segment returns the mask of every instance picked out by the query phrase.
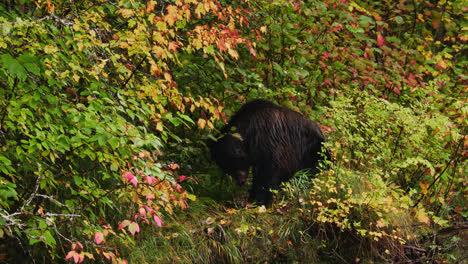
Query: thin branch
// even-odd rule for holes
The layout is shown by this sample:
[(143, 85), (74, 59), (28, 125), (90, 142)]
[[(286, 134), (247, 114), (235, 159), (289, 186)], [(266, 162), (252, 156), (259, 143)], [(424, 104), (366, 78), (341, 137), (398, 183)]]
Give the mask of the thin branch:
[[(451, 158), (445, 167), (433, 181), (427, 189), (428, 190), (432, 188), (435, 184), (441, 177), (454, 161), (458, 160), (460, 158), (457, 154), (460, 148), (460, 147), (464, 141), (466, 135), (462, 137), (461, 137), (453, 154)], [(422, 194), (424, 195), (421, 195), (414, 205), (412, 206), (413, 208), (417, 206), (421, 200), (425, 197), (426, 194)]]

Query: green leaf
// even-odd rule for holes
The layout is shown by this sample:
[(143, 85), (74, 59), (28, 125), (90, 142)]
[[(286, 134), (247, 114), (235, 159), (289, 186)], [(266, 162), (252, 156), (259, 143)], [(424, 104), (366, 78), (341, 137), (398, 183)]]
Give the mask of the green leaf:
[(116, 149), (119, 145), (119, 139), (115, 137), (114, 137), (110, 139), (109, 142), (109, 143), (113, 149)]
[(102, 135), (98, 135), (97, 140), (98, 138), (98, 144), (101, 146), (105, 146), (107, 142), (108, 138), (109, 137), (105, 134), (100, 134)]
[(400, 25), (401, 24), (404, 22), (403, 18), (400, 16), (396, 16), (395, 18), (395, 22)]
[(363, 15), (359, 17), (359, 21), (362, 26), (366, 27), (370, 24), (374, 25), (374, 20), (371, 18), (367, 16), (363, 16)]
[(50, 231), (45, 231), (43, 235), (45, 239), (46, 244), (50, 246), (54, 246), (56, 245), (56, 241), (52, 234), (51, 235)]
[(190, 123), (195, 124), (195, 123), (189, 116), (179, 113), (177, 114), (183, 119), (189, 122)]
[(22, 81), (24, 81), (27, 77), (27, 73), (24, 67), (15, 59), (9, 54), (7, 53), (8, 54), (3, 54), (0, 58), (1, 61), (3, 65), (11, 74), (15, 76)]
[(10, 160), (5, 157), (1, 155), (0, 156), (0, 164), (2, 164), (2, 166), (9, 166), (13, 163)]

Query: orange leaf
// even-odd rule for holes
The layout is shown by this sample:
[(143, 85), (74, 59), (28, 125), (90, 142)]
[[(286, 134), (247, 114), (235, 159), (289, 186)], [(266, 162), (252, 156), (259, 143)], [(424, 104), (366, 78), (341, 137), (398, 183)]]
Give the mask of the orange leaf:
[(152, 13), (150, 12), (154, 11), (156, 5), (156, 1), (147, 1), (146, 10), (147, 13)]
[(201, 118), (200, 118), (197, 123), (202, 130), (204, 130), (204, 129), (206, 125), (206, 120)]
[(170, 42), (168, 46), (168, 50), (172, 51), (177, 52), (177, 48), (180, 46), (175, 42)]

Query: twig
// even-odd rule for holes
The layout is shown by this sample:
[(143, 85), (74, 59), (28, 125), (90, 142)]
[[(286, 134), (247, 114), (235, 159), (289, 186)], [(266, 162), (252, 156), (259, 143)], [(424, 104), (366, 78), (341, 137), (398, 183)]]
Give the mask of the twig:
[[(441, 177), (449, 167), (452, 162), (457, 161), (459, 157), (457, 154), (460, 147), (464, 141), (466, 134), (464, 137), (460, 138), (459, 143), (458, 141), (457, 147), (454, 152), (451, 158), (445, 167), (433, 181), (427, 189), (428, 190), (432, 188), (435, 184)], [(425, 197), (425, 194), (423, 194), (423, 196), (422, 194), (413, 206), (412, 205), (413, 208), (417, 206), (421, 200)]]

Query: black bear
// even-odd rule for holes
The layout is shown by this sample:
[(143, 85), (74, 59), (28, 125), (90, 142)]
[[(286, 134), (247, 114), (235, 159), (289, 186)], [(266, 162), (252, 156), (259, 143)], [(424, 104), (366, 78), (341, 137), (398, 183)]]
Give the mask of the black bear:
[[(226, 125), (221, 129), (216, 141), (211, 139), (208, 143), (212, 157), (224, 172), (234, 177), (237, 183), (241, 184), (247, 181), (250, 167), (253, 167), (253, 183), (250, 193), (249, 200), (256, 200), (258, 204), (269, 204), (272, 196), (270, 189), (278, 188), (281, 182), (287, 181), (298, 171), (307, 169), (312, 174), (318, 173), (318, 163), (323, 159), (322, 148), (325, 138), (318, 125), (303, 115), (290, 109), (279, 106), (266, 100), (258, 99), (249, 102), (242, 106)], [(329, 159), (329, 154), (325, 151), (325, 156)]]

